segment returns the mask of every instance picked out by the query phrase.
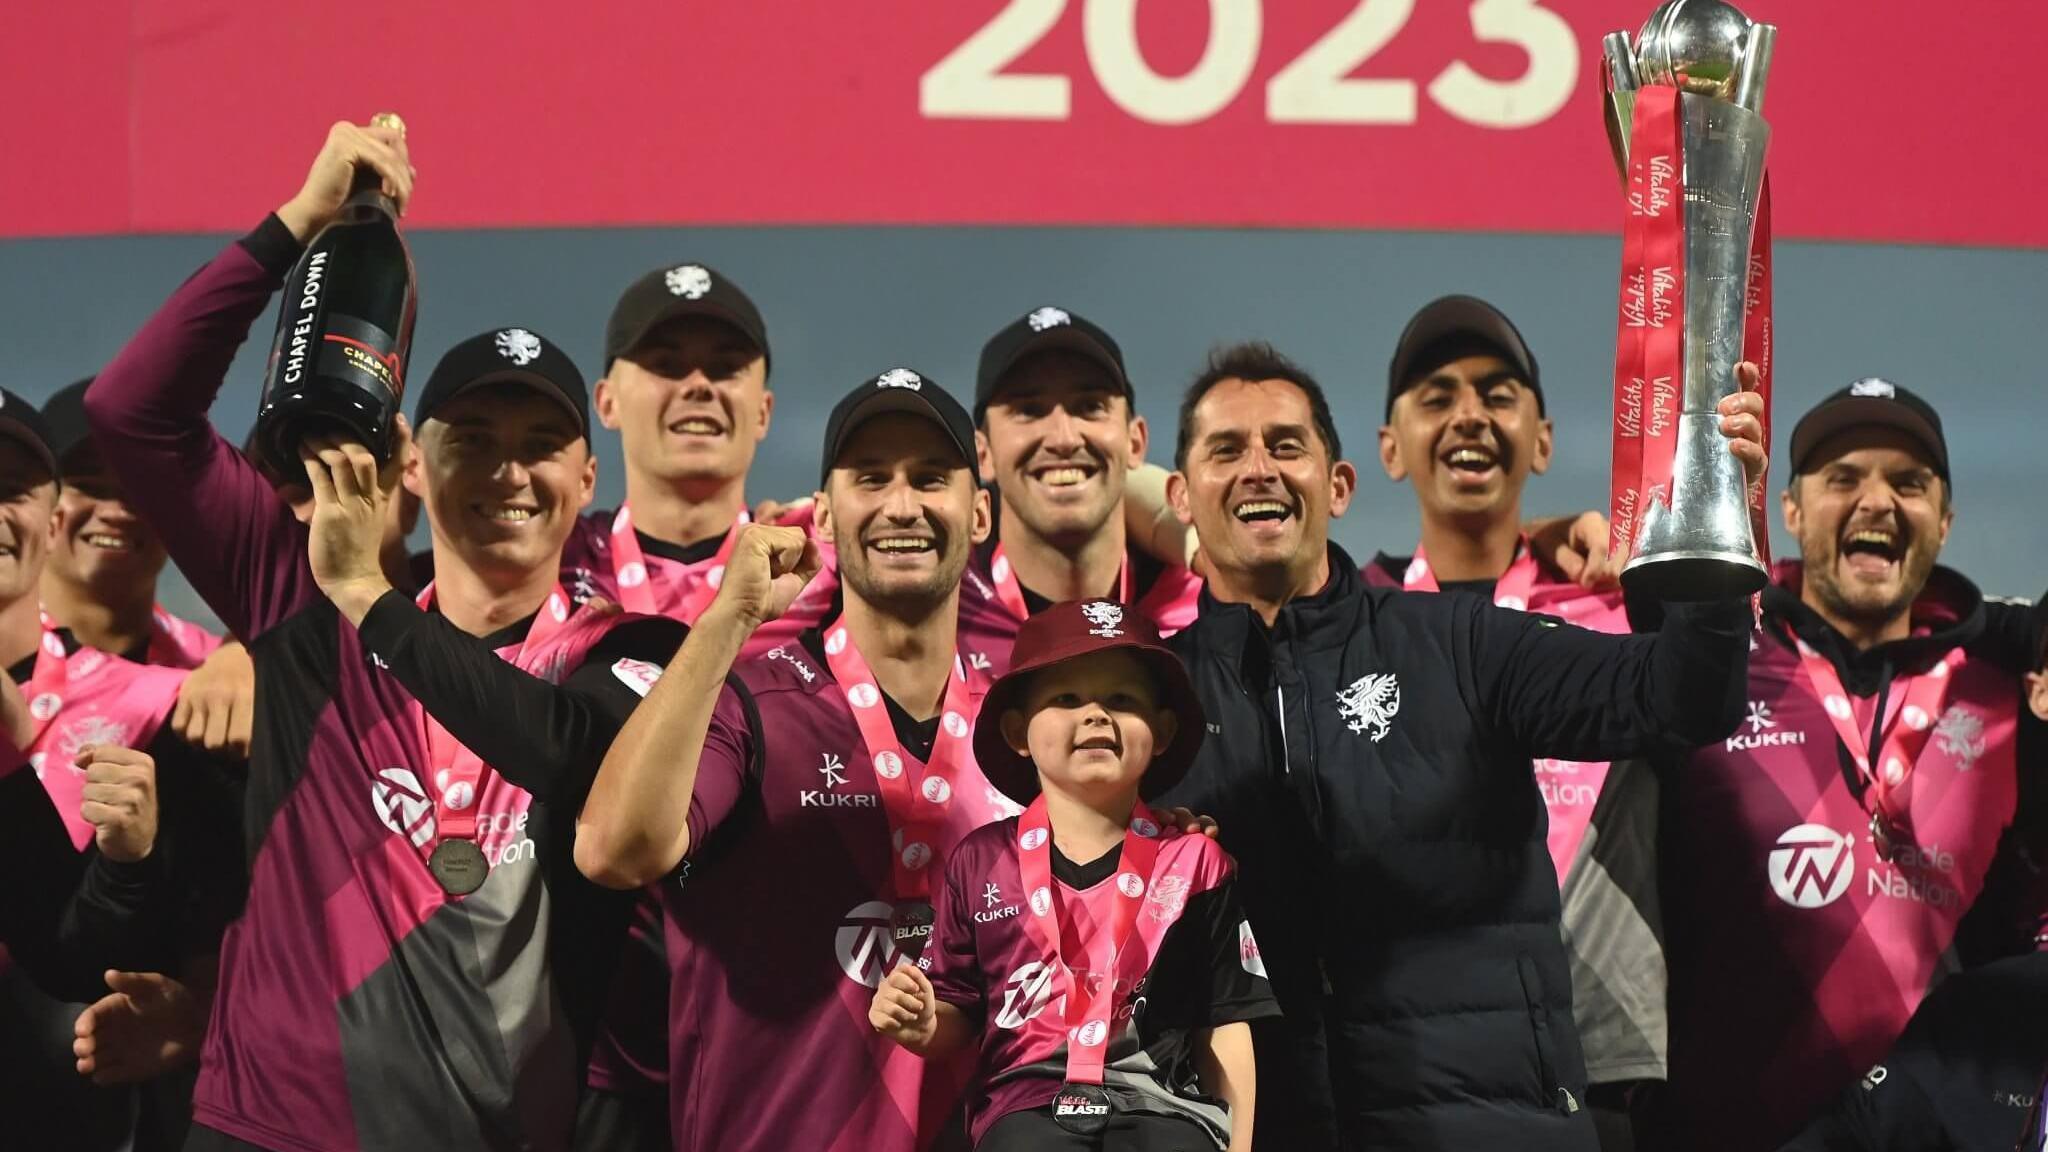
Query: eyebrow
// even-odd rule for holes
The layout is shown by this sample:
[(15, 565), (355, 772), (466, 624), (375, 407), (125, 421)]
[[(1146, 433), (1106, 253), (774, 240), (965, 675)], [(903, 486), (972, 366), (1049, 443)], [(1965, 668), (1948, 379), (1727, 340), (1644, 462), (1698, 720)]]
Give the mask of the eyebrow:
[[(1510, 383), (1520, 387), (1527, 387), (1514, 371), (1503, 367), (1487, 373), (1472, 382), (1475, 389), (1483, 392), (1504, 383)], [(1461, 378), (1444, 372), (1439, 372), (1426, 378), (1416, 387), (1423, 388), (1449, 388), (1454, 387), (1461, 382)]]

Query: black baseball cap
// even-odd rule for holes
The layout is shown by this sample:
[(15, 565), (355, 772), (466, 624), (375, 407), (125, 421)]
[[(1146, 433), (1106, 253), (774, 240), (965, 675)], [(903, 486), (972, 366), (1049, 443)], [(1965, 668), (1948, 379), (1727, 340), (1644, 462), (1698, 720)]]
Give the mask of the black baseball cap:
[(1790, 458), (1794, 476), (1806, 472), (1812, 454), (1826, 439), (1847, 428), (1876, 425), (1894, 428), (1914, 438), (1925, 450), (1937, 474), (1948, 484), (1950, 477), (1949, 457), (1940, 417), (1930, 404), (1905, 388), (1881, 378), (1871, 377), (1856, 381), (1826, 397), (1799, 419), (1790, 436)]
[(1389, 423), (1396, 398), (1433, 370), (1461, 356), (1480, 350), (1496, 353), (1514, 368), (1522, 383), (1534, 393), (1540, 414), (1546, 410), (1537, 363), (1518, 329), (1498, 309), (1482, 299), (1465, 295), (1448, 295), (1428, 303), (1413, 316), (1400, 336), (1390, 366), (1384, 418)]
[(475, 388), (507, 382), (524, 383), (558, 402), (573, 415), (580, 431), (587, 436), (589, 429), (587, 385), (569, 356), (558, 346), (526, 328), (492, 329), (456, 344), (439, 360), (416, 402), (414, 424), (423, 424), (447, 403)]
[(980, 359), (975, 397), (974, 418), (979, 424), (1006, 374), (1027, 356), (1058, 348), (1074, 351), (1102, 365), (1121, 388), (1127, 400), (1135, 401), (1119, 345), (1107, 332), (1080, 315), (1062, 307), (1048, 305), (1037, 308), (1008, 324), (985, 344)]
[(36, 407), (11, 390), (0, 388), (0, 435), (12, 439), (27, 449), (45, 465), (54, 480), (61, 476), (49, 429)]
[(740, 330), (759, 348), (766, 368), (771, 358), (765, 324), (757, 307), (738, 285), (706, 264), (684, 263), (654, 269), (633, 282), (618, 299), (607, 323), (604, 352), (604, 370), (608, 372), (613, 362), (633, 349), (655, 327), (675, 317), (699, 315), (718, 319)]
[(833, 466), (848, 439), (863, 424), (876, 416), (902, 411), (928, 419), (942, 428), (979, 486), (974, 425), (964, 408), (936, 381), (910, 369), (898, 367), (882, 373), (854, 388), (835, 405), (826, 426), (819, 487), (824, 488)]
[(78, 448), (90, 442), (91, 436), (85, 413), (84, 396), (94, 377), (88, 377), (58, 390), (46, 399), (40, 411), (48, 439), (49, 447), (60, 464)]

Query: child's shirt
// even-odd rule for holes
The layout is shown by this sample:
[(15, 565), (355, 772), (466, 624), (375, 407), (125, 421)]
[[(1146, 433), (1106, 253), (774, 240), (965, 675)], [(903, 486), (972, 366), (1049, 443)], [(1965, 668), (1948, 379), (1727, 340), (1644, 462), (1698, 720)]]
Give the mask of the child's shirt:
[[(1202, 1095), (1197, 1079), (1200, 1030), (1280, 1014), (1235, 889), (1235, 862), (1208, 837), (1166, 832), (1129, 939), (1115, 965), (1116, 994), (1104, 1064), (1104, 1088), (1119, 1110), (1180, 1115), (1195, 1121), (1226, 1145), (1230, 1120), (1220, 1100)], [(932, 940), (921, 961), (940, 999), (964, 1011), (980, 1032), (981, 1065), (968, 1101), (971, 1132), (977, 1143), (992, 1124), (1007, 1113), (1049, 1105), (1066, 1078), (1068, 1029), (1063, 1003), (1068, 977), (1041, 938), (1026, 927), (1030, 911), (1020, 863), (1017, 817), (977, 828), (955, 847), (938, 900)], [(1069, 939), (1087, 938), (1109, 921), (1123, 854), (1121, 845), (1095, 861), (1076, 865), (1052, 847), (1051, 867), (1062, 933)]]

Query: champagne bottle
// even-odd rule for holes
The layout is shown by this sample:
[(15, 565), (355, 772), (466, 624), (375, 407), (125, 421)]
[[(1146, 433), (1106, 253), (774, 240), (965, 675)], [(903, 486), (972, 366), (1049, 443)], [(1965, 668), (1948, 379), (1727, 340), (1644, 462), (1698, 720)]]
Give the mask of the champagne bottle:
[[(256, 446), (270, 465), (286, 478), (300, 475), (299, 442), (310, 432), (332, 433), (364, 444), (381, 463), (389, 461), (396, 418), (402, 409), (405, 377), (417, 308), (415, 271), (409, 249), (398, 226), (396, 204), (381, 191), (381, 176), (370, 166), (359, 164), (348, 196), (335, 219), (313, 238), (286, 280), (256, 425)], [(373, 124), (403, 128), (396, 115), (375, 117)]]

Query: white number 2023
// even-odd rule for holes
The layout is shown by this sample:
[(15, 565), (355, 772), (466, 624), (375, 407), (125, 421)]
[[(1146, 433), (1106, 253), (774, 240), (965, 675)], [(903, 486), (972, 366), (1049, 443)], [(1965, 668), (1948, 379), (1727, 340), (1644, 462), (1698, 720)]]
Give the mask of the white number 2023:
[[(1137, 0), (1082, 0), (1085, 53), (1098, 84), (1112, 101), (1138, 120), (1165, 125), (1193, 124), (1215, 115), (1240, 95), (1256, 65), (1264, 20), (1261, 0), (1209, 0), (1209, 39), (1198, 62), (1180, 77), (1164, 77), (1149, 66), (1137, 42)], [(1417, 0), (1359, 0), (1343, 19), (1271, 77), (1266, 90), (1266, 113), (1271, 123), (1412, 125), (1418, 116), (1415, 80), (1351, 76), (1400, 32), (1412, 14)], [(1529, 61), (1523, 75), (1508, 81), (1494, 80), (1455, 60), (1427, 85), (1432, 101), (1459, 120), (1489, 128), (1520, 128), (1542, 123), (1565, 105), (1577, 80), (1580, 52), (1570, 24), (1536, 0), (1471, 0), (1469, 18), (1476, 39), (1519, 47)], [(1064, 120), (1071, 114), (1071, 78), (1056, 74), (1012, 74), (1002, 71), (1055, 28), (1069, 0), (1011, 0), (988, 22), (925, 73), (920, 84), (920, 111), (928, 118)]]

